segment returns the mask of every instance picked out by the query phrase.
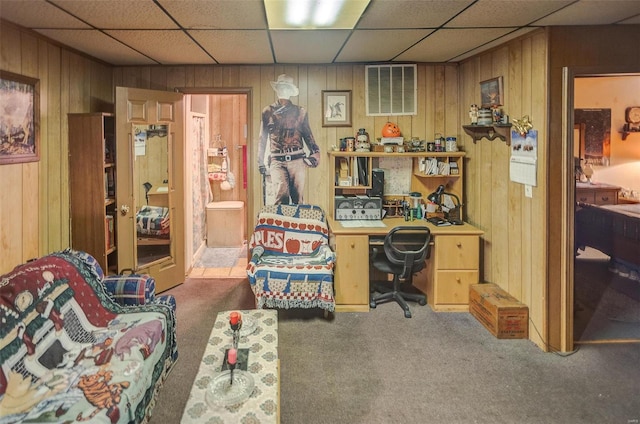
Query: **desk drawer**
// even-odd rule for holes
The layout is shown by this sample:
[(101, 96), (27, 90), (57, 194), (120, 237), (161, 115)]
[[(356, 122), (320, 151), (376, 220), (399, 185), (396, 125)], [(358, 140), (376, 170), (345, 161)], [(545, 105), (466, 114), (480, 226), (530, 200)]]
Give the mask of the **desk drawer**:
[(584, 203), (588, 203), (593, 204), (595, 203), (595, 191), (591, 190), (583, 190), (577, 189), (576, 192), (576, 201)]
[(595, 204), (600, 205), (606, 205), (617, 204), (617, 200), (618, 192), (617, 190), (600, 190), (595, 193)]
[(434, 303), (437, 305), (451, 304), (464, 305), (468, 304), (469, 298), (469, 293), (470, 285), (477, 284), (479, 280), (479, 274), (477, 270), (471, 270), (467, 271), (437, 271)]
[(478, 269), (479, 255), (479, 237), (474, 235), (469, 236), (437, 236), (435, 240), (435, 266), (436, 270), (459, 270)]

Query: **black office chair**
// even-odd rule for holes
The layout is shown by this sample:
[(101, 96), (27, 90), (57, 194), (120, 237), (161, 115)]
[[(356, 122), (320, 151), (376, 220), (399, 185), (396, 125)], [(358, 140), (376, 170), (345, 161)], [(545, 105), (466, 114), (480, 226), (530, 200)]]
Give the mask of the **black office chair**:
[(375, 255), (372, 259), (372, 265), (377, 269), (388, 274), (394, 274), (392, 286), (377, 283), (373, 285), (379, 294), (372, 294), (369, 307), (374, 308), (379, 304), (394, 300), (402, 307), (406, 318), (411, 318), (411, 312), (406, 300), (415, 301), (422, 305), (426, 305), (426, 296), (420, 293), (411, 293), (401, 290), (401, 286), (409, 287), (412, 283), (412, 275), (425, 268), (425, 260), (429, 257), (431, 236), (429, 228), (425, 226), (396, 226), (386, 236), (384, 242), (384, 249), (385, 255)]

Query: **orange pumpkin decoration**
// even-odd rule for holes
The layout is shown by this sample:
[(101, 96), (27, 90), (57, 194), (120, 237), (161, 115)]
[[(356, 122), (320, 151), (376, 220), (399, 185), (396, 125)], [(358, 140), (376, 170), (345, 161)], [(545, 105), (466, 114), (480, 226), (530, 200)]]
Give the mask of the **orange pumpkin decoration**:
[(401, 136), (401, 132), (399, 127), (395, 124), (391, 122), (388, 122), (383, 126), (382, 131), (382, 136), (385, 137), (397, 137)]

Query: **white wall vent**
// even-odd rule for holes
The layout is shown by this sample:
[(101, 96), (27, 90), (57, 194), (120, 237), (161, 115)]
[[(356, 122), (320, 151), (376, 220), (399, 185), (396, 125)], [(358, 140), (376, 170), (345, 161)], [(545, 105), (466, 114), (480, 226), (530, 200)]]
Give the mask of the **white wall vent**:
[(365, 67), (366, 77), (366, 116), (407, 115), (413, 115), (417, 114), (417, 65), (402, 65), (368, 65)]

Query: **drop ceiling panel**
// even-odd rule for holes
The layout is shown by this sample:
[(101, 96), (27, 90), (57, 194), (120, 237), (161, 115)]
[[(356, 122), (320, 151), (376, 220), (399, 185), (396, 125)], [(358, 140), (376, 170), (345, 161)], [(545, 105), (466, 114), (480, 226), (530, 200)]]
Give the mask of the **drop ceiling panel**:
[(25, 0), (21, 1), (4, 1), (0, 2), (0, 18), (8, 20), (28, 28), (59, 28), (74, 29), (89, 28), (89, 26), (58, 8), (42, 0)]
[(130, 28), (143, 29), (175, 29), (177, 27), (167, 15), (151, 1), (112, 0), (106, 1), (66, 0), (51, 0), (57, 5), (93, 26), (100, 29), (126, 29)]
[(70, 46), (77, 50), (104, 61), (111, 64), (120, 66), (141, 64), (144, 65), (156, 64), (152, 60), (137, 52), (97, 30), (63, 30), (43, 29), (36, 31), (47, 37), (60, 43)]
[(502, 36), (515, 29), (497, 28), (484, 28), (482, 29), (460, 29), (456, 30), (444, 29), (435, 32), (415, 46), (406, 51), (395, 59), (399, 61), (432, 62), (445, 62), (468, 51)]
[(459, 61), (473, 56), (491, 48), (496, 47), (504, 43), (524, 35), (530, 32), (538, 30), (540, 28), (523, 28), (507, 34), (476, 49), (470, 51), (461, 55), (451, 58), (455, 61)]
[(471, 0), (452, 0), (448, 1), (436, 0), (405, 0), (387, 1), (374, 0), (375, 4), (370, 5), (356, 27), (362, 29), (393, 28), (436, 28), (442, 25), (453, 16), (460, 12), (473, 3)]
[(160, 5), (167, 10), (183, 28), (194, 29), (267, 29), (265, 14), (262, 0), (219, 0), (213, 1), (193, 0), (189, 1), (159, 0)]
[(640, 1), (630, 0), (590, 0), (577, 2), (565, 8), (546, 18), (539, 20), (534, 24), (543, 26), (552, 25), (599, 25), (615, 23), (635, 15), (640, 14)]
[(266, 64), (273, 63), (273, 58), (269, 42), (267, 30), (246, 31), (232, 30), (191, 30), (189, 32), (198, 43), (220, 64)]
[(137, 30), (111, 30), (106, 32), (110, 35), (164, 65), (191, 64), (211, 64), (216, 63), (181, 30), (168, 31), (150, 30), (139, 31)]
[(558, 0), (552, 1), (540, 0), (530, 1), (514, 0), (506, 1), (484, 0), (479, 1), (451, 20), (446, 26), (448, 28), (468, 28), (491, 27), (519, 26), (528, 24), (552, 12), (565, 6), (574, 0)]
[(415, 44), (434, 30), (360, 30), (353, 33), (340, 53), (337, 60), (341, 62), (374, 62), (389, 61), (407, 48), (405, 47)]
[(638, 16), (624, 20), (623, 20), (618, 23), (625, 24), (640, 24), (640, 14), (636, 15)]
[[(488, 49), (528, 30), (545, 26), (572, 25), (640, 24), (640, 0), (370, 0), (355, 30), (270, 30), (266, 28), (267, 16), (264, 0), (0, 0), (0, 18), (40, 32), (72, 48), (114, 65), (181, 64), (198, 64), (337, 63), (403, 61), (430, 62), (457, 61)], [(121, 39), (121, 44), (99, 32), (65, 32), (79, 29), (108, 31)], [(185, 31), (202, 29), (190, 38)]]
[(346, 30), (324, 30), (320, 31), (286, 30), (279, 31), (271, 31), (271, 38), (277, 62), (280, 63), (331, 63), (348, 36), (350, 31)]

